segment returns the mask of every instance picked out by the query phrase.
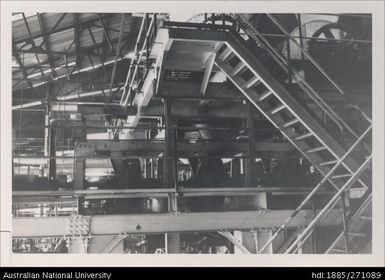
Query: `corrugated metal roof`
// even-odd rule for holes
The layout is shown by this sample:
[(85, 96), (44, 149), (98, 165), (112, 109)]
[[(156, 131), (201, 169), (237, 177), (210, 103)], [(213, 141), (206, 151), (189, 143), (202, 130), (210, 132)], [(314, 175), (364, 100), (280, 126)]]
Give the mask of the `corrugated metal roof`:
[[(45, 75), (44, 79), (51, 79), (75, 70), (79, 70), (108, 61), (115, 59), (117, 43), (119, 39), (121, 21), (124, 14), (60, 13), (42, 13), (24, 17), (16, 14), (19, 19), (12, 21), (13, 59), (13, 89), (29, 87), (28, 81), (22, 81), (28, 76), (29, 83), (35, 85), (42, 82), (42, 71)], [(125, 13), (120, 54), (123, 56), (133, 51), (134, 45), (139, 29), (142, 17)], [(77, 31), (78, 40), (74, 37)]]

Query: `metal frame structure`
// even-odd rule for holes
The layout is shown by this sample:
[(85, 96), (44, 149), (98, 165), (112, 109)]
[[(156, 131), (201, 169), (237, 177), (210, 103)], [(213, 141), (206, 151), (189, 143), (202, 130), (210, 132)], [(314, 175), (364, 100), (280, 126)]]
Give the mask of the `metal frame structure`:
[[(14, 238), (55, 236), (70, 240), (69, 252), (97, 252), (107, 253), (115, 251), (129, 234), (144, 234), (165, 233), (165, 253), (180, 253), (180, 233), (194, 231), (215, 231), (230, 241), (239, 253), (272, 253), (273, 249), (282, 253), (299, 253), (309, 242), (317, 226), (342, 226), (342, 230), (324, 253), (351, 253), (351, 239), (359, 236), (367, 210), (371, 202), (371, 184), (368, 171), (372, 158), (369, 138), (372, 128), (370, 117), (328, 74), (304, 48), (301, 41), (312, 37), (291, 35), (273, 14), (266, 16), (282, 34), (267, 34), (259, 31), (241, 14), (222, 15), (222, 24), (179, 23), (160, 20), (156, 14), (143, 14), (138, 32), (134, 28), (129, 32), (124, 31), (127, 14), (120, 15), (119, 30), (109, 28), (111, 18), (98, 14), (97, 18), (82, 22), (77, 14), (73, 14), (73, 25), (61, 26), (66, 14), (61, 15), (49, 32), (42, 14), (37, 15), (40, 31), (38, 35), (31, 33), (27, 17), (22, 14), (29, 38), (13, 40), (13, 54), (18, 64), (25, 81), (41, 101), (14, 105), (13, 110), (20, 110), (40, 104), (45, 105), (49, 121), (52, 112), (67, 114), (71, 112), (86, 114), (99, 110), (99, 115), (106, 115), (106, 108), (112, 112), (113, 124), (109, 126), (90, 125), (80, 121), (74, 126), (82, 129), (103, 128), (108, 130), (114, 139), (93, 141), (83, 138), (74, 148), (73, 155), (58, 156), (52, 142), (47, 154), (36, 158), (49, 159), (51, 168), (60, 159), (73, 159), (74, 191), (13, 191), (15, 203), (47, 201), (47, 196), (54, 200), (79, 203), (80, 199), (162, 198), (168, 201), (168, 213), (103, 216), (82, 216), (39, 218), (13, 218)], [(159, 95), (168, 82), (164, 81), (165, 65), (173, 43), (186, 42), (211, 42), (213, 47), (205, 61), (202, 82), (199, 86), (199, 96), (186, 97), (201, 100), (210, 106), (210, 100), (224, 100), (220, 93), (216, 98), (209, 80), (214, 68), (223, 72), (232, 83), (237, 94), (224, 99), (235, 101), (247, 100), (237, 115), (246, 120), (247, 141), (204, 143), (186, 143), (176, 139), (180, 130), (190, 131), (198, 128), (177, 126), (175, 120), (178, 97)], [(86, 158), (124, 159), (138, 157), (163, 159), (163, 189), (102, 190), (84, 190)], [(178, 181), (178, 158), (187, 157), (191, 152), (221, 150), (228, 152), (218, 157), (235, 157), (245, 162), (245, 186), (238, 188), (183, 188)], [(289, 141), (324, 177), (314, 188), (256, 187), (253, 165), (256, 157), (264, 153), (289, 151)], [(99, 58), (101, 70), (107, 75), (107, 57), (112, 57), (110, 78), (100, 90), (83, 94), (83, 96), (103, 95), (105, 102), (65, 103), (71, 99), (79, 99), (81, 94), (57, 96), (56, 104), (51, 89), (45, 99), (41, 99), (29, 77), (39, 71), (44, 81), (47, 77), (43, 66), (47, 65), (53, 81), (60, 79), (55, 62), (59, 54), (64, 56), (65, 77), (70, 81), (76, 72), (80, 73), (86, 56), (92, 68), (96, 68), (91, 57)], [(261, 209), (266, 208), (266, 193), (283, 195), (308, 194), (295, 210), (274, 210), (197, 213), (181, 213), (177, 203), (185, 197), (256, 196)], [(295, 70), (290, 59), (290, 43), (300, 51), (301, 56), (328, 81), (333, 90), (351, 105), (368, 125), (363, 133), (356, 132), (325, 99), (320, 92)], [(325, 123), (320, 123), (298, 103), (288, 90), (278, 83), (241, 41), (243, 35), (247, 35), (287, 73), (289, 83), (297, 83), (300, 92), (307, 96), (310, 108), (315, 108), (323, 113)], [(160, 112), (151, 117), (161, 117), (162, 121), (156, 128), (163, 139), (118, 140), (120, 133), (128, 131), (131, 135), (144, 130), (137, 123), (146, 116), (147, 106), (152, 98), (161, 99)], [(255, 138), (256, 120), (262, 116), (268, 120), (286, 137), (287, 143), (262, 143)], [(137, 34), (124, 83), (117, 81), (118, 65), (123, 59), (122, 48), (129, 34)], [(50, 36), (67, 30), (72, 27), (74, 34), (74, 50), (61, 52), (53, 51)], [(270, 36), (281, 36), (287, 40), (287, 57), (277, 51), (266, 39)], [(349, 209), (345, 202), (355, 190), (363, 194), (356, 209)], [(328, 202), (313, 211), (308, 209), (309, 204), (316, 195), (326, 195)], [(94, 51), (85, 51), (79, 40), (87, 28)], [(35, 66), (25, 66), (19, 54), (33, 54), (37, 60)], [(317, 155), (321, 151), (328, 151), (334, 158), (329, 163)], [(316, 139), (318, 145), (309, 147), (300, 142), (310, 137)], [(93, 27), (102, 28), (102, 43), (98, 43)], [(332, 135), (325, 124), (338, 127), (340, 135)], [(271, 108), (262, 104), (272, 97), (279, 101)], [(267, 89), (261, 94), (252, 91), (256, 85), (262, 85)], [(225, 16), (232, 17), (236, 26), (225, 25)], [(245, 70), (253, 74), (248, 81), (240, 79)], [(69, 70), (68, 57), (73, 55), (75, 60), (74, 68)], [(355, 155), (359, 148), (365, 159), (359, 163)], [(287, 121), (279, 115), (284, 111), (290, 113), (291, 119)], [(46, 139), (50, 138), (52, 126), (46, 123)], [(258, 237), (254, 231), (264, 228), (267, 233)], [(242, 238), (255, 240), (252, 249)], [(229, 61), (234, 57), (239, 58), (237, 65), (231, 66)], [(305, 131), (300, 134), (293, 128), (299, 124)], [(297, 229), (290, 237), (285, 233), (288, 228)], [(230, 128), (212, 127), (206, 129), (224, 131)], [(34, 156), (19, 154), (14, 157), (20, 159)], [(39, 55), (47, 55), (47, 60), (42, 62)], [(113, 31), (119, 34), (115, 39), (110, 38)], [(50, 167), (49, 178), (56, 176)], [(370, 44), (369, 40), (360, 40), (361, 44)], [(118, 112), (123, 112), (124, 118), (117, 118)], [(334, 189), (323, 188), (328, 182)], [(72, 105), (76, 105), (76, 110), (68, 109)], [(346, 174), (338, 174), (342, 167)], [(41, 37), (40, 46), (35, 40)], [(94, 25), (99, 21), (101, 26)]]

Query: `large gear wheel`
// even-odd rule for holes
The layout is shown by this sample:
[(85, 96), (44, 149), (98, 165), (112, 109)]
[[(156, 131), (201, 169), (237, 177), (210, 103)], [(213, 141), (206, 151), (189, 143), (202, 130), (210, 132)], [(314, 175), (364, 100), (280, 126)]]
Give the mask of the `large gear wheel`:
[[(307, 37), (312, 37), (314, 33), (315, 32), (324, 26), (329, 25), (327, 24), (331, 24), (334, 22), (327, 20), (312, 20), (305, 23), (301, 24), (301, 28), (297, 27), (292, 31), (290, 35), (296, 37), (300, 37), (300, 30), (301, 30), (302, 36), (306, 38)], [(301, 57), (301, 53), (297, 46), (292, 42), (290, 42), (290, 58), (293, 59), (300, 59)], [(288, 49), (287, 41), (283, 41), (280, 47), (280, 51), (284, 57), (287, 57)], [(309, 50), (308, 44), (308, 40), (304, 39), (302, 42), (303, 47), (305, 51)], [(296, 38), (296, 41), (300, 44), (301, 44), (300, 39)]]
[(371, 72), (363, 69), (371, 69), (371, 46), (366, 44), (361, 44), (355, 41), (357, 39), (355, 36), (354, 28), (339, 22), (334, 23), (330, 23), (321, 27), (312, 34), (311, 39), (307, 40), (308, 48), (308, 52), (330, 75), (336, 81), (341, 84), (351, 85), (361, 85), (359, 86), (370, 84), (371, 78)]

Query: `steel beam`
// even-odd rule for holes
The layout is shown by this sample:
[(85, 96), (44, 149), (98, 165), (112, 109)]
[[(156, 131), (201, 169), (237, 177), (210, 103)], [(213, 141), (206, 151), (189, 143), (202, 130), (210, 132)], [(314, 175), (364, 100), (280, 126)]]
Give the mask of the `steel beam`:
[(252, 144), (256, 142), (255, 135), (255, 128), (254, 119), (253, 108), (251, 104), (250, 105), (249, 103), (247, 112), (248, 114), (247, 122), (248, 134), (248, 139), (249, 145), (248, 154), (249, 158), (245, 159), (246, 175), (245, 173), (246, 179), (246, 185), (250, 187), (254, 186), (254, 185), (256, 178), (255, 165), (254, 144)]
[[(164, 121), (166, 129), (165, 130), (165, 156), (168, 158), (164, 158), (163, 161), (165, 184), (164, 186), (167, 188), (172, 188), (177, 192), (177, 171), (177, 162), (176, 139), (176, 132), (173, 128), (174, 124), (174, 118), (171, 117), (172, 100), (164, 99)], [(173, 233), (167, 233), (165, 237), (166, 239), (166, 253), (180, 253), (180, 237), (179, 233)], [(174, 213), (178, 212), (177, 201), (177, 197), (175, 193), (170, 193), (168, 201), (169, 203), (168, 208), (169, 212)]]
[[(80, 51), (80, 47), (79, 28), (79, 21), (78, 14), (76, 13), (73, 14), (74, 26), (74, 36), (75, 52), (77, 52), (78, 53)], [(81, 69), (81, 60), (78, 54), (77, 53), (76, 56), (76, 65), (77, 69)]]
[[(175, 82), (171, 81), (164, 81), (162, 90), (157, 95), (161, 97), (172, 97), (178, 99), (186, 99), (199, 100), (206, 99), (222, 101), (231, 101), (244, 100), (238, 89), (230, 85), (223, 83), (209, 83), (207, 89), (205, 96), (202, 96), (200, 89), (201, 84), (196, 82), (182, 81)], [(371, 94), (371, 90), (367, 88), (349, 88), (349, 92), (353, 97), (356, 102), (369, 105), (370, 101), (367, 97)], [(340, 104), (342, 99), (336, 94), (335, 90), (328, 88), (317, 88), (317, 90), (325, 99), (325, 100), (331, 104), (337, 103), (336, 105)], [(300, 88), (294, 84), (291, 86), (290, 91), (296, 96), (301, 94), (302, 92)], [(309, 97), (301, 95), (305, 102), (311, 103)]]
[[(77, 50), (71, 51), (50, 51), (42, 49), (36, 48), (37, 49), (16, 50), (12, 50), (13, 54), (21, 54), (25, 53), (27, 54), (32, 53), (42, 54), (49, 55), (47, 54), (58, 56), (51, 59), (52, 61), (62, 59), (63, 54), (64, 55), (71, 56), (81, 56), (83, 57), (88, 56), (106, 58), (114, 55), (110, 54), (106, 54), (98, 53), (93, 52), (94, 48), (94, 45), (90, 46), (87, 46), (87, 48), (82, 48), (82, 50), (76, 51)], [(37, 68), (37, 66), (42, 66), (43, 65), (47, 63), (43, 61), (40, 65), (38, 64), (34, 64), (25, 69)], [(122, 42), (124, 42), (134, 37), (132, 37), (131, 36), (123, 39), (122, 38)], [(96, 46), (100, 48), (100, 47), (104, 47), (102, 43), (97, 43)], [(113, 39), (112, 43), (116, 43), (119, 39)], [(135, 35), (130, 33), (130, 35)]]
[(215, 53), (213, 53), (208, 56), (208, 57), (205, 64), (205, 70), (202, 83), (201, 85), (200, 92), (203, 95), (205, 95), (208, 83), (209, 83), (210, 78), (215, 59)]
[[(56, 76), (55, 68), (52, 62), (51, 51), (50, 46), (48, 40), (49, 39), (45, 37), (47, 36), (43, 36), (43, 38), (45, 41), (44, 45), (47, 52), (48, 61), (50, 66), (52, 78), (55, 78)], [(43, 16), (39, 13), (37, 13), (38, 21), (39, 21), (40, 29), (42, 34), (45, 34), (46, 30), (45, 29), (45, 24), (43, 18)], [(36, 52), (35, 52), (36, 54), (38, 53)], [(40, 69), (42, 68), (41, 66)], [(34, 41), (33, 39), (32, 41)]]
[[(95, 38), (93, 33), (90, 27), (88, 27), (88, 31), (92, 40), (94, 48), (100, 57), (100, 61), (101, 61), (102, 68), (105, 74), (106, 74), (106, 70), (105, 66), (104, 59), (102, 56), (102, 53), (101, 53)], [(103, 95), (105, 95), (103, 90), (102, 88)]]
[[(35, 50), (37, 49), (37, 47), (33, 38), (29, 25), (24, 13), (22, 13), (23, 18), (27, 32), (29, 36), (31, 45), (32, 45), (32, 49)], [(35, 51), (34, 55), (35, 53), (36, 60), (38, 65), (41, 65), (40, 59), (37, 53)], [(45, 75), (41, 67), (39, 67), (39, 70), (41, 74), (41, 76), (45, 78)], [(44, 37), (43, 40), (42, 44), (39, 46), (41, 46), (46, 43), (47, 39), (48, 38)]]
[[(116, 235), (120, 233), (134, 234), (157, 233), (189, 232), (194, 231), (219, 231), (225, 229), (237, 229), (242, 230), (262, 228), (272, 228), (280, 226), (292, 211), (288, 210), (276, 210), (272, 211), (250, 211), (228, 212), (218, 212), (163, 214), (112, 215), (106, 215), (92, 216), (89, 230), (89, 234), (94, 235)], [(12, 218), (13, 237), (26, 237), (63, 236), (68, 234), (67, 227), (69, 217), (60, 217), (36, 218)], [(300, 227), (308, 225), (313, 219), (313, 210), (302, 210), (292, 222), (291, 227)], [(322, 225), (339, 225), (341, 222), (340, 211), (334, 209)]]
[[(168, 32), (169, 34), (169, 38), (173, 40), (178, 41), (207, 42), (211, 42), (215, 43), (222, 42), (226, 41), (226, 34), (227, 32), (218, 31), (214, 30), (198, 30), (183, 28), (171, 28)], [(193, 25), (197, 25), (194, 22)], [(190, 23), (185, 23), (188, 24)]]
[[(47, 191), (13, 191), (12, 193), (14, 201), (22, 203), (23, 202), (33, 202), (33, 198), (37, 201), (45, 201), (49, 202), (56, 201), (72, 201), (73, 197), (81, 196), (87, 199), (120, 198), (149, 197), (167, 197), (168, 193), (175, 192), (173, 188), (145, 189), (137, 188), (139, 189), (110, 189), (88, 190), (62, 191), (55, 190)], [(178, 193), (185, 197), (196, 197), (219, 196), (243, 196), (254, 195), (264, 193), (268, 193), (272, 195), (302, 195), (307, 194), (313, 189), (309, 188), (302, 188), (284, 187), (262, 186), (253, 188), (237, 187), (209, 188), (205, 187), (199, 188), (179, 188)], [(363, 189), (348, 189), (348, 195), (355, 195)], [(321, 191), (316, 195), (330, 195), (335, 193), (334, 191)]]
[[(136, 139), (134, 140), (108, 141), (109, 140), (92, 140), (81, 142), (75, 147), (75, 158), (98, 158), (97, 153), (114, 152), (125, 152), (125, 155), (133, 154), (137, 156), (158, 153), (158, 155), (165, 150), (165, 141), (140, 139)], [(227, 154), (243, 152), (247, 152), (249, 148), (249, 144), (245, 142), (233, 141), (200, 142), (196, 143), (188, 143), (184, 141), (178, 141), (176, 145), (178, 154), (181, 157), (190, 152), (222, 152), (226, 151)], [(254, 149), (257, 157), (266, 153), (282, 153), (295, 151), (291, 144), (284, 142), (255, 142)]]
[(102, 26), (103, 32), (106, 39), (111, 50), (112, 52), (113, 48), (110, 37), (108, 33), (107, 29), (105, 25), (102, 17), (101, 14), (98, 14), (98, 17)]
[[(51, 62), (64, 59), (61, 56), (66, 55), (67, 57), (76, 55), (84, 57), (99, 57), (102, 61), (109, 57), (114, 55), (105, 55), (99, 52), (95, 53), (92, 51), (96, 49), (98, 51), (100, 47), (102, 47), (105, 45), (102, 43), (97, 43), (96, 46), (93, 42), (93, 45), (89, 47), (85, 48), (78, 52), (74, 51), (66, 52), (55, 51), (49, 52), (53, 56)], [(16, 51), (14, 47), (12, 52), (14, 56), (25, 53), (29, 53), (48, 54), (48, 51), (43, 50), (38, 47), (37, 49), (23, 50), (17, 50)], [(47, 62), (41, 62), (43, 63), (38, 63), (24, 67), (25, 70), (34, 69), (28, 74), (33, 74), (35, 70), (42, 66), (47, 64)], [(131, 39), (131, 36), (126, 38), (122, 39), (122, 42), (125, 42)], [(13, 70), (13, 73), (17, 73), (21, 71), (21, 70)], [(118, 41), (118, 39), (113, 39), (112, 42), (114, 43)], [(123, 59), (118, 62), (124, 61)]]
[[(50, 35), (65, 31), (66, 30), (71, 29), (75, 27), (75, 24), (66, 25), (59, 28), (58, 27), (60, 23), (64, 18), (67, 14), (68, 13), (63, 13), (59, 19), (55, 24), (51, 30), (44, 33), (37, 34), (33, 36), (34, 41), (35, 40), (39, 38), (50, 36)], [(101, 20), (98, 18), (93, 18), (91, 19), (80, 23), (81, 26), (87, 26), (95, 22)], [(28, 41), (29, 38), (22, 38), (24, 39), (19, 39), (15, 41), (15, 44), (19, 44)], [(108, 15), (103, 18), (112, 17), (110, 16), (114, 14)]]
[[(38, 94), (35, 90), (33, 86), (33, 84), (29, 78), (28, 80), (28, 73), (27, 73), (23, 63), (20, 58), (19, 54), (15, 53), (13, 55), (15, 58), (17, 63), (21, 69), (23, 76), (25, 80), (31, 89), (35, 96), (39, 99), (40, 99), (39, 95)], [(15, 49), (16, 47), (14, 42), (12, 42), (12, 49)], [(44, 105), (42, 101), (39, 102)]]
[[(214, 104), (210, 109), (206, 111), (198, 110), (199, 106), (199, 101), (192, 101), (174, 100), (175, 107), (174, 105), (171, 110), (171, 115), (176, 117), (194, 119), (201, 118), (208, 119), (212, 118), (237, 119), (243, 119), (248, 117), (247, 109), (247, 105), (237, 102), (224, 103)], [(141, 117), (152, 116), (163, 116), (162, 105), (160, 102), (153, 100), (147, 107), (141, 108)], [(255, 111), (254, 118), (261, 119), (261, 114)]]
[[(118, 37), (118, 42), (116, 48), (116, 53), (113, 67), (109, 89), (109, 96), (113, 95), (112, 94), (112, 87), (114, 83), (115, 79), (116, 72), (117, 66), (117, 61), (120, 54), (121, 48), (121, 43), (123, 35), (124, 24), (125, 18), (125, 14), (122, 15), (122, 16), (119, 34)], [(104, 29), (106, 34), (108, 34), (107, 30), (103, 22), (103, 29)]]

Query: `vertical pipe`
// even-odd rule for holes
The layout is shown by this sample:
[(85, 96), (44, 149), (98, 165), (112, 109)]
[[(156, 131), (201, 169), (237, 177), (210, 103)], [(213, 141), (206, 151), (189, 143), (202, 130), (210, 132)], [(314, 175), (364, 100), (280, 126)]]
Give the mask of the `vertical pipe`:
[(152, 38), (155, 38), (157, 33), (157, 15), (155, 12), (153, 16), (154, 20), (154, 30), (153, 35), (154, 37)]
[(149, 30), (149, 14), (147, 13), (145, 14), (145, 18), (146, 24), (145, 22), (146, 28), (146, 34), (145, 32), (146, 39), (145, 37), (146, 43), (146, 66), (148, 69), (149, 65), (149, 37), (146, 36), (149, 35), (148, 28)]
[(50, 122), (49, 111), (49, 107), (48, 105), (45, 111), (45, 120), (44, 137), (44, 156), (48, 156), (49, 154), (49, 128)]
[(45, 134), (44, 141), (44, 156), (48, 156), (49, 154), (49, 130), (51, 113), (50, 108), (50, 99), (51, 93), (50, 95), (52, 84), (50, 83), (48, 83), (46, 88), (45, 95), (47, 102), (48, 103), (45, 109), (45, 123), (44, 136)]
[(255, 156), (254, 152), (255, 134), (254, 127), (253, 110), (253, 106), (249, 103), (248, 110), (248, 117), (247, 121), (248, 135), (248, 157), (246, 160), (246, 171), (245, 175), (246, 179), (246, 183), (247, 187), (253, 187), (255, 182)]
[[(174, 187), (176, 191), (177, 181), (176, 172), (175, 167), (176, 169), (175, 140), (175, 130), (173, 127), (173, 121), (171, 113), (172, 100), (164, 99), (164, 115), (165, 137), (166, 146), (165, 153), (164, 163), (165, 187), (168, 188)], [(166, 238), (167, 250), (168, 253), (180, 253), (180, 237), (179, 233), (169, 233), (164, 237)], [(169, 194), (169, 212), (177, 212), (177, 198), (176, 193), (177, 192)]]
[(172, 146), (173, 138), (171, 112), (171, 103), (169, 99), (163, 99), (164, 107), (164, 116), (165, 138), (165, 151), (164, 155), (165, 155), (163, 167), (164, 173), (164, 185), (166, 188), (170, 188), (173, 184), (173, 169), (171, 159), (170, 161), (172, 154)]
[(56, 178), (56, 122), (52, 122), (49, 127), (49, 156), (48, 175), (48, 185), (52, 187), (52, 183)]
[(81, 158), (75, 158), (74, 163), (74, 180), (73, 182), (74, 190), (82, 190), (84, 187), (84, 183), (86, 163), (85, 159)]
[[(75, 156), (74, 163), (74, 169), (73, 167), (74, 172), (73, 176), (74, 178), (73, 185), (75, 190), (80, 190), (84, 189), (85, 174), (86, 168), (86, 159), (82, 158), (76, 158)], [(79, 140), (86, 140), (87, 136), (87, 130), (86, 119), (82, 115), (81, 122), (82, 132)], [(76, 154), (76, 145), (77, 143), (75, 141), (74, 146), (74, 150)], [(120, 136), (118, 135), (114, 135), (118, 137)]]

